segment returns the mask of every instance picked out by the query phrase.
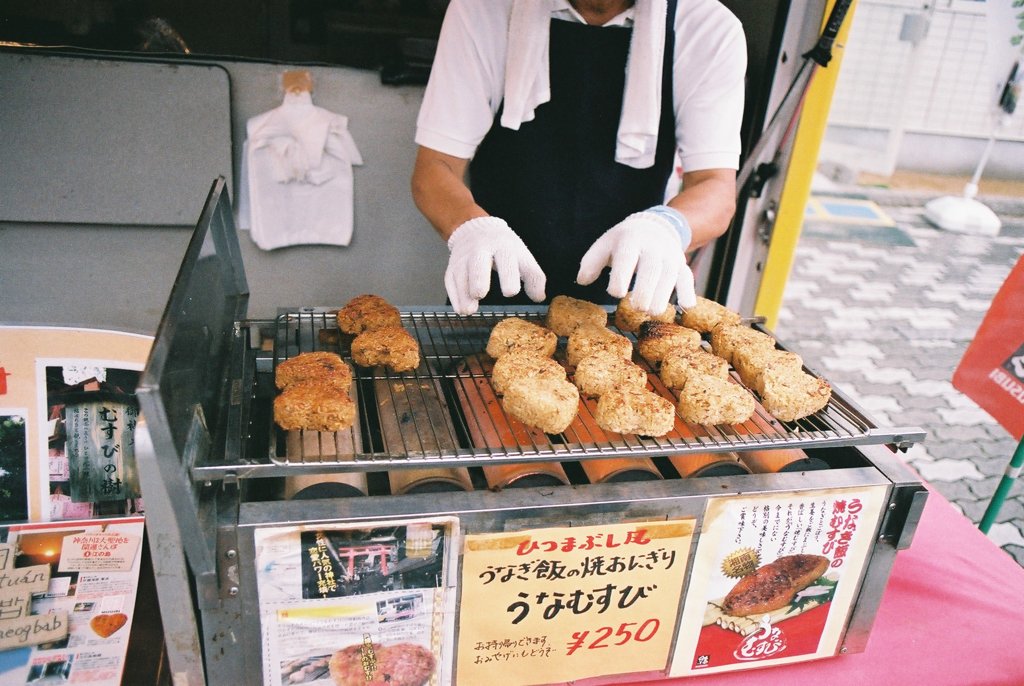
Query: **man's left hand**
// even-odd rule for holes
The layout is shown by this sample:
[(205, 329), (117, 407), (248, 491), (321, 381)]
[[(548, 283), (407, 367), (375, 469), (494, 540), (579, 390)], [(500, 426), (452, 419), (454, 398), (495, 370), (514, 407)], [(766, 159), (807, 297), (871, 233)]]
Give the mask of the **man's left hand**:
[(635, 274), (630, 303), (635, 308), (655, 315), (665, 310), (674, 290), (679, 305), (684, 308), (696, 305), (694, 277), (686, 262), (685, 251), (691, 240), (691, 229), (682, 213), (666, 206), (657, 206), (631, 215), (604, 233), (583, 256), (576, 280), (582, 285), (588, 285), (597, 279), (604, 267), (611, 266), (607, 291), (612, 297), (623, 298), (629, 291)]

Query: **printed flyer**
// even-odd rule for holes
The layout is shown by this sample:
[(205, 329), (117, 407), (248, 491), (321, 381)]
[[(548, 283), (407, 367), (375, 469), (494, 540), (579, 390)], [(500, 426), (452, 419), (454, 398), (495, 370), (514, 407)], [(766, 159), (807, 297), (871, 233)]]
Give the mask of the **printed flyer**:
[[(4, 636), (0, 660), (0, 684), (38, 684), (65, 683), (95, 686), (119, 686), (125, 665), (141, 565), (144, 519), (140, 517), (15, 525), (8, 528), (7, 540), (0, 548), (3, 581), (0, 591), (0, 636)], [(43, 587), (32, 587), (32, 579), (46, 577)]]
[(758, 496), (714, 498), (708, 504), (696, 553), (671, 671), (672, 676), (719, 672), (800, 661), (834, 655), (870, 552), (886, 495), (885, 485), (812, 491), (770, 493)]
[(269, 527), (255, 531), (257, 581), (263, 646), (264, 685), (323, 684), (333, 686), (374, 686), (397, 683), (413, 686), (443, 686), (450, 683), (451, 642), (454, 622), (443, 620), (454, 612), (454, 589), (448, 579), (454, 566), (450, 561), (459, 527), (454, 517), (376, 522), (371, 526), (334, 524), (322, 527)]
[(116, 515), (135, 515), (144, 512), (134, 454), (134, 431), (138, 415), (135, 390), (152, 344), (152, 337), (114, 331), (59, 327), (0, 326), (0, 493), (11, 494), (0, 510), (2, 521), (80, 520)]
[(652, 678), (665, 675), (676, 623), (695, 519), (538, 529), (518, 532), (466, 535), (463, 556), (456, 683), (519, 686), (575, 682), (604, 675), (643, 674)]

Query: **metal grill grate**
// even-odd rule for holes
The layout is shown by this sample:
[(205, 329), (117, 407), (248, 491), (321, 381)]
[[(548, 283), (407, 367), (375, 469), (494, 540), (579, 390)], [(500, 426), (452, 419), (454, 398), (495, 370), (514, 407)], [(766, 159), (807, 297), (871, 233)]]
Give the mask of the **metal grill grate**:
[[(489, 383), (490, 360), (482, 353), (493, 325), (510, 315), (541, 322), (544, 311), (538, 308), (504, 308), (461, 317), (447, 311), (409, 309), (402, 311), (402, 323), (421, 346), (422, 362), (416, 371), (398, 374), (379, 368), (357, 370), (353, 391), (361, 420), (350, 430), (334, 433), (284, 432), (271, 425), (269, 463), (291, 469), (311, 466), (358, 470), (434, 466), (467, 466), (526, 460), (568, 460), (631, 455), (676, 455), (684, 453), (878, 444), (892, 444), (903, 448), (924, 436), (915, 429), (880, 430), (836, 388), (826, 409), (796, 422), (779, 422), (758, 404), (755, 415), (745, 423), (732, 426), (690, 425), (677, 418), (674, 430), (660, 438), (607, 433), (599, 428), (593, 415), (595, 403), (585, 399), (573, 424), (561, 435), (549, 435), (524, 426), (504, 413)], [(304, 351), (334, 350), (350, 361), (348, 336), (338, 335), (333, 309), (308, 308), (282, 314), (274, 324), (274, 364)], [(652, 387), (675, 403), (679, 396), (662, 385), (651, 373)], [(562, 344), (555, 358), (563, 357)], [(641, 358), (636, 361), (652, 371)]]

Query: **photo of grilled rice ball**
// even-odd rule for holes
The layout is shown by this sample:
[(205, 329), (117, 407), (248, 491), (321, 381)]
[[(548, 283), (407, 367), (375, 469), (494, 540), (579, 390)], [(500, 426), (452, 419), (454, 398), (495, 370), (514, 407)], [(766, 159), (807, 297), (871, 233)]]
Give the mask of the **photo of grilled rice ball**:
[(626, 359), (631, 359), (633, 352), (633, 343), (626, 337), (606, 327), (589, 324), (585, 324), (578, 327), (568, 338), (566, 349), (566, 359), (569, 364), (575, 366), (586, 357), (602, 350), (608, 350)]
[(303, 352), (293, 357), (280, 361), (275, 368), (275, 384), (278, 389), (283, 389), (294, 382), (315, 379), (334, 385), (341, 390), (347, 391), (351, 388), (352, 376), (352, 371), (348, 364), (336, 353), (326, 351)]
[(518, 317), (508, 317), (498, 322), (491, 330), (486, 347), (486, 353), (494, 359), (498, 359), (503, 355), (514, 350), (531, 351), (549, 357), (553, 355), (558, 343), (558, 337), (554, 332), (542, 326)]
[(502, 407), (511, 416), (528, 426), (536, 428), (548, 434), (558, 434), (565, 430), (577, 416), (580, 398), (578, 390), (575, 385), (564, 379), (541, 377), (535, 377), (515, 380), (507, 386), (501, 400)]
[(701, 334), (695, 330), (674, 323), (649, 320), (640, 325), (637, 335), (637, 349), (641, 356), (651, 364), (655, 365), (661, 362), (665, 355), (675, 348), (681, 348), (685, 350), (695, 350), (701, 347)]
[(372, 367), (382, 365), (395, 372), (404, 372), (416, 369), (420, 362), (420, 353), (418, 344), (411, 334), (400, 326), (368, 330), (356, 336), (351, 345), (352, 360), (361, 367)]
[(356, 413), (355, 403), (348, 394), (331, 384), (316, 380), (307, 380), (291, 383), (273, 400), (274, 422), (286, 431), (305, 430), (332, 432), (350, 428), (354, 422)]
[(624, 387), (611, 390), (600, 396), (594, 414), (595, 419), (601, 428), (611, 432), (656, 437), (665, 435), (673, 429), (675, 418), (675, 409), (671, 401), (657, 393), (646, 388)]
[(544, 377), (555, 378), (564, 380), (567, 376), (565, 368), (554, 359), (529, 350), (514, 350), (497, 359), (494, 363), (491, 374), (491, 384), (494, 390), (498, 395), (502, 395), (509, 384), (516, 379), (525, 378)]
[(640, 366), (612, 351), (602, 350), (583, 358), (576, 367), (573, 381), (583, 396), (598, 397), (615, 388), (645, 388), (648, 381), (647, 372)]
[(713, 376), (724, 380), (729, 378), (729, 366), (725, 360), (701, 348), (694, 350), (687, 350), (683, 349), (671, 350), (662, 361), (659, 369), (658, 376), (667, 387), (676, 390), (683, 389), (687, 381), (692, 375), (707, 376)]
[(771, 563), (761, 566), (751, 574), (742, 577), (724, 598), (722, 609), (730, 615), (740, 617), (771, 612), (782, 608), (792, 602), (798, 592), (808, 587), (828, 570), (829, 560), (825, 556), (802, 554), (797, 554), (780, 557)]
[(363, 294), (353, 298), (339, 310), (336, 316), (338, 327), (342, 332), (350, 334), (358, 334), (364, 331), (380, 328), (401, 326), (401, 318), (399, 310), (389, 303), (381, 296), (370, 294)]
[(545, 325), (559, 336), (568, 337), (580, 324), (591, 324), (603, 327), (607, 326), (608, 316), (607, 310), (594, 303), (559, 294), (552, 299), (545, 320)]
[(706, 298), (698, 296), (696, 306), (689, 308), (684, 308), (682, 315), (682, 321), (683, 325), (704, 333), (708, 333), (714, 330), (718, 325), (739, 325), (743, 319), (740, 314), (718, 303)]
[(680, 393), (677, 408), (678, 413), (686, 422), (704, 425), (725, 425), (740, 424), (750, 419), (755, 410), (755, 399), (743, 386), (715, 376), (694, 375), (689, 377)]
[(747, 387), (760, 393), (764, 391), (763, 378), (766, 373), (798, 373), (802, 371), (803, 361), (799, 355), (791, 352), (778, 349), (755, 346), (753, 347), (736, 349), (733, 354), (735, 368), (740, 378)]
[(426, 686), (436, 669), (436, 658), (427, 648), (411, 643), (400, 643), (389, 645), (382, 645), (378, 643), (358, 643), (334, 652), (329, 661), (329, 672), (335, 686)]
[(670, 302), (665, 310), (657, 315), (652, 315), (646, 312), (634, 308), (630, 301), (631, 291), (619, 301), (615, 311), (614, 321), (616, 326), (621, 330), (636, 333), (643, 322), (651, 320), (667, 322), (675, 322), (677, 314), (675, 306)]
[(831, 396), (831, 387), (827, 381), (803, 372), (783, 368), (766, 370), (761, 376), (761, 398), (764, 408), (778, 420), (788, 422), (803, 418), (821, 410), (828, 404)]
[(769, 335), (744, 325), (735, 325), (723, 324), (716, 327), (711, 333), (711, 347), (713, 352), (735, 366), (734, 354), (737, 350), (748, 348), (758, 348), (766, 351), (775, 348), (775, 339)]

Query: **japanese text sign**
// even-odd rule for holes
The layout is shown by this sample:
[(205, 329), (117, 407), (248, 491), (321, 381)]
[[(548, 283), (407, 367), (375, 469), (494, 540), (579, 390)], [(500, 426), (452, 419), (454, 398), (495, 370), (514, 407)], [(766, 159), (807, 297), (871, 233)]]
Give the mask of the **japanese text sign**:
[(580, 527), (539, 529), (510, 533), (466, 535), (464, 546), (457, 675), (459, 683), (500, 683), (504, 686), (565, 682), (594, 676), (657, 671), (664, 674), (674, 633), (694, 524), (690, 519), (665, 522), (635, 522)]

